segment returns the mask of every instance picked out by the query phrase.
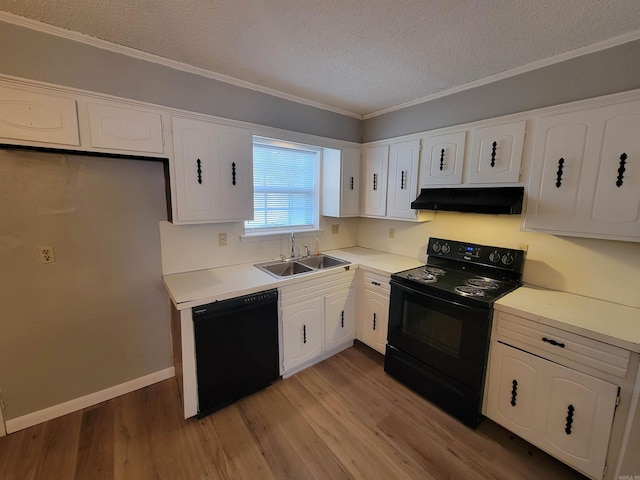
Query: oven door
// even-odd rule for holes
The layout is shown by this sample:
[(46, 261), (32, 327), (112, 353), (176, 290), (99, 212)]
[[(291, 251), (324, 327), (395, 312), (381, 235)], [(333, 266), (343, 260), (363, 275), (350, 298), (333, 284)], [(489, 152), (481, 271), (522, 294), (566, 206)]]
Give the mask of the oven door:
[(472, 307), (434, 296), (391, 280), (391, 291), (389, 317), (388, 344), (436, 370), (479, 392), (483, 385), (491, 320), (491, 308)]

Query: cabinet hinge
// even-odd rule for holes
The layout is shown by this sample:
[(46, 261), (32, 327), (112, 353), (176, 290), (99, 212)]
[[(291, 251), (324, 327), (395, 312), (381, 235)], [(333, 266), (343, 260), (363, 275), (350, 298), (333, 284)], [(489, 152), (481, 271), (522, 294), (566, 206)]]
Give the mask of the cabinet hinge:
[(619, 406), (620, 402), (620, 387), (618, 387), (616, 401), (615, 405), (617, 406), (615, 407)]
[(605, 477), (607, 472), (608, 466), (609, 465), (605, 462), (604, 468), (603, 471), (603, 478)]

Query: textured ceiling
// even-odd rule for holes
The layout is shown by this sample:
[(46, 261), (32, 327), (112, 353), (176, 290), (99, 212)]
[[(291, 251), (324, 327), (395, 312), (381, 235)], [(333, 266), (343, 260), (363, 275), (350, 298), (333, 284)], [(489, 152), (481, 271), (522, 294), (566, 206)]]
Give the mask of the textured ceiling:
[(0, 0), (0, 10), (126, 46), (359, 115), (368, 114), (454, 88), (528, 64), (636, 31), (640, 26), (640, 0), (236, 0)]

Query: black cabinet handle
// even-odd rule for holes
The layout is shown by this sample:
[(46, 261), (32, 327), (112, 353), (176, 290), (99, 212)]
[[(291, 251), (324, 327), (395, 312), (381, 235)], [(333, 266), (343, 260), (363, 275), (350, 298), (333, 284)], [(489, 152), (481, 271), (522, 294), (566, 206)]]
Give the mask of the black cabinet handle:
[(626, 153), (622, 153), (620, 157), (620, 162), (618, 170), (618, 174), (617, 178), (616, 185), (618, 188), (622, 186), (625, 169), (625, 166), (627, 158), (628, 158)]
[(444, 165), (444, 159), (445, 149), (441, 149), (440, 160), (440, 164), (439, 168), (442, 172)]
[(353, 190), (354, 190), (354, 177), (352, 177), (354, 176), (350, 177), (350, 189)]
[(306, 325), (303, 325), (303, 343), (306, 344), (307, 342), (306, 329)]
[(373, 190), (376, 191), (377, 189), (377, 173), (374, 173), (373, 176)]
[(552, 339), (546, 338), (548, 337), (544, 337), (543, 336), (542, 341), (550, 344), (554, 346), (557, 346), (561, 348), (565, 348), (565, 344), (563, 343), (558, 342)]
[(574, 413), (575, 409), (574, 406), (570, 404), (567, 409), (567, 413), (565, 429), (565, 433), (569, 436), (572, 432), (572, 425), (574, 418)]
[(236, 163), (234, 162), (232, 162), (232, 185), (236, 186)]
[(516, 379), (515, 378), (512, 382), (511, 399), (510, 404), (515, 407), (516, 405), (517, 389), (518, 383)]
[(373, 315), (373, 329), (375, 332), (376, 328), (376, 321), (377, 317), (375, 312)]
[(406, 175), (404, 170), (402, 170), (401, 173), (401, 190), (404, 190), (405, 188), (405, 183)]
[(490, 164), (492, 168), (495, 167), (496, 152), (497, 146), (497, 142), (494, 141), (492, 144), (492, 147), (491, 160)]
[(375, 281), (371, 281), (372, 284), (376, 286), (380, 286), (381, 285), (380, 283)]
[(344, 311), (341, 311), (341, 328), (344, 328)]
[(560, 158), (558, 161), (557, 180), (555, 186), (560, 189), (562, 182), (562, 178), (564, 165), (565, 161), (564, 158)]
[(196, 164), (197, 162), (197, 182), (200, 184), (202, 184), (202, 163), (200, 159), (198, 158)]

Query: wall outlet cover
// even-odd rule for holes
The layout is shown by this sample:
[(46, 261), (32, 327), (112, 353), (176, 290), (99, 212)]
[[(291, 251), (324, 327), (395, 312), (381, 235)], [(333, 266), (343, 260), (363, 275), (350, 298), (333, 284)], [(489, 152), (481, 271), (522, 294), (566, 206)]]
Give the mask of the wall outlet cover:
[(331, 227), (331, 233), (334, 234), (339, 234), (339, 224), (332, 224)]
[(42, 264), (55, 263), (55, 255), (53, 247), (49, 246), (42, 246), (38, 248), (40, 261)]

